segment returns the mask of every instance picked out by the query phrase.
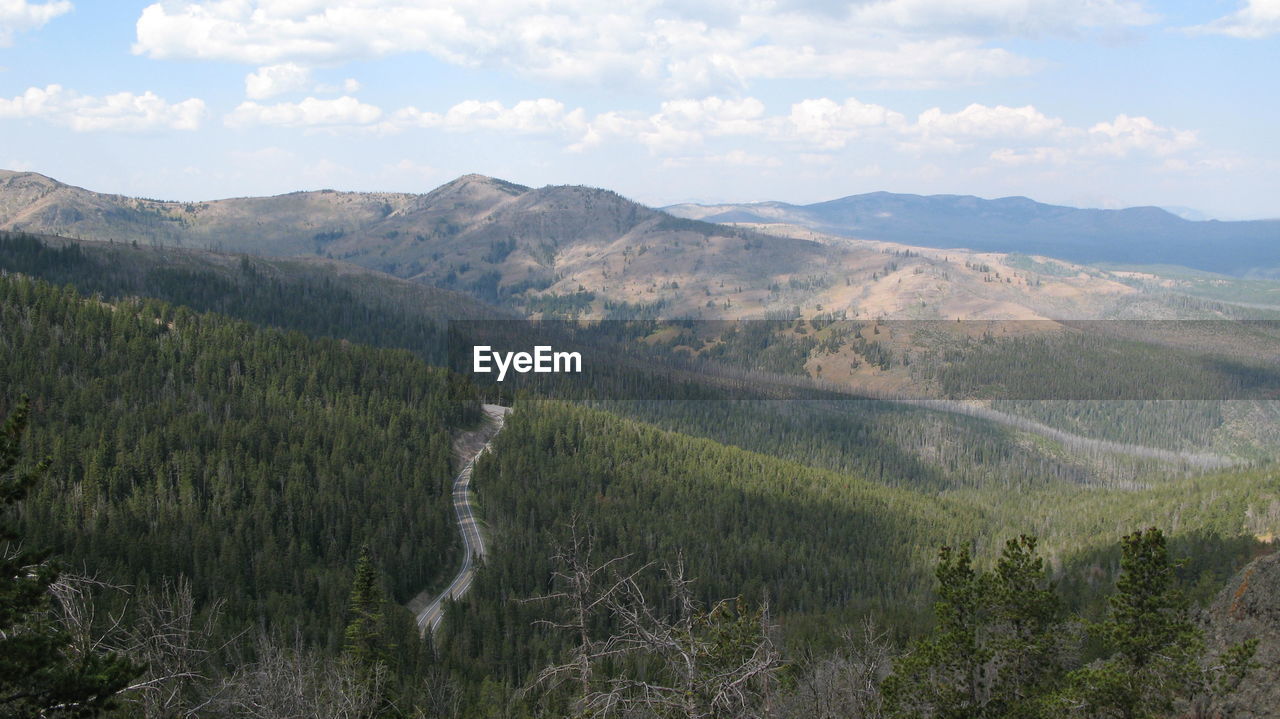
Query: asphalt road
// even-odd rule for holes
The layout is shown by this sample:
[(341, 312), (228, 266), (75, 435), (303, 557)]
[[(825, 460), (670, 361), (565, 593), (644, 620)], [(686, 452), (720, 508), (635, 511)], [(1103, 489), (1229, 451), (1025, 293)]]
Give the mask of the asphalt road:
[[(464, 596), (472, 584), (477, 563), (486, 553), (483, 537), (473, 511), (470, 483), (474, 463), (479, 456), (489, 449), (490, 444), (486, 442), (466, 463), (454, 480), (452, 494), (456, 519), (463, 542), (464, 556), (461, 566), (448, 588), (418, 613), (416, 618), (420, 632), (424, 635), (429, 632), (435, 633), (442, 619), (445, 600), (456, 600)], [(483, 405), (484, 413), (498, 426), (493, 435), (500, 431), (509, 408), (496, 405)]]

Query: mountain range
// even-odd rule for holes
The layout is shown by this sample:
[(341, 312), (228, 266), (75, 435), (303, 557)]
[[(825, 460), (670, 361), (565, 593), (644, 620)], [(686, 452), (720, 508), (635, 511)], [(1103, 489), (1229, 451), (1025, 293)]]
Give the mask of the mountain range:
[[(1040, 205), (1029, 200), (991, 201), (876, 195), (874, 205), (836, 201), (819, 213), (828, 225), (875, 214), (883, 227), (897, 227), (892, 243), (796, 229), (795, 212), (778, 203), (751, 206), (755, 215), (725, 208), (671, 209), (719, 221), (769, 220), (768, 224), (733, 226), (680, 217), (637, 204), (611, 191), (579, 186), (528, 187), (479, 175), (466, 175), (424, 194), (311, 191), (269, 197), (173, 202), (91, 192), (35, 173), (0, 171), (0, 229), (87, 239), (283, 257), (309, 257), (341, 261), (431, 286), (459, 291), (533, 315), (568, 312), (596, 316), (647, 310), (670, 316), (732, 318), (840, 312), (849, 317), (907, 317), (915, 319), (1153, 316), (1150, 310), (1132, 308), (1141, 279), (1071, 263), (1000, 254), (929, 247), (952, 244), (934, 230), (941, 225), (974, 228), (990, 223), (994, 237), (1012, 234), (1017, 216), (1047, 230), (1019, 246), (1026, 252), (1033, 246), (1060, 257), (1072, 250), (1044, 239), (1067, 232), (1063, 227), (1125, 228), (1134, 233), (1147, 224), (1193, 225), (1154, 208), (1099, 214)], [(1268, 223), (1206, 223), (1226, 227), (1242, 224), (1257, 236)], [(1153, 249), (1143, 262), (1173, 262)], [(1236, 257), (1218, 244), (1214, 257)], [(1266, 245), (1246, 234), (1242, 244)]]
[(1008, 197), (989, 200), (967, 195), (922, 195), (875, 192), (804, 205), (775, 202), (706, 205), (682, 204), (663, 208), (669, 214), (716, 223), (792, 224), (835, 235), (943, 248), (961, 247), (979, 251), (1048, 255), (1076, 262), (1134, 265), (1177, 265), (1208, 271), (1244, 276), (1252, 271), (1280, 269), (1280, 220), (1232, 221), (1190, 221), (1158, 207), (1135, 207), (1117, 210), (1083, 209), (1040, 203), (1024, 197)]

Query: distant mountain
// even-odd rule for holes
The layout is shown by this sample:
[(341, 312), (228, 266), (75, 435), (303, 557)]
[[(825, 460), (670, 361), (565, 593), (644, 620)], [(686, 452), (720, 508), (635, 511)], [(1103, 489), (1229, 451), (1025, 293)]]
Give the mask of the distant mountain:
[[(1187, 223), (1153, 207), (1108, 214), (1052, 207), (1021, 198), (993, 201), (877, 194), (801, 208), (783, 203), (685, 208), (683, 214), (701, 218), (769, 223), (755, 227), (734, 227), (675, 216), (637, 204), (609, 190), (578, 186), (528, 187), (479, 175), (465, 175), (424, 194), (318, 191), (196, 202), (171, 202), (92, 192), (38, 174), (0, 171), (0, 229), (149, 247), (339, 261), (418, 283), (455, 291), (532, 316), (638, 317), (645, 316), (729, 318), (827, 315), (924, 319), (986, 318), (991, 319), (1165, 317), (1186, 312), (1160, 298), (1170, 288), (1151, 277), (1109, 272), (1065, 261), (1031, 258), (1031, 253), (1062, 257), (1070, 249), (1051, 241), (1066, 225), (1102, 235), (1124, 227), (1137, 234), (1152, 226), (1236, 225), (1242, 223)], [(908, 244), (838, 237), (799, 227), (801, 215), (814, 225), (888, 228)], [(929, 247), (964, 244), (952, 237), (963, 230), (968, 236), (1018, 247), (1019, 256)], [(121, 262), (147, 262), (143, 254), (116, 253)], [(1218, 251), (1214, 257), (1236, 259), (1240, 253)], [(1246, 301), (1270, 305), (1270, 295)], [(439, 295), (412, 301), (437, 304)], [(373, 274), (358, 282), (381, 283)]]
[(1165, 264), (1237, 275), (1280, 267), (1280, 220), (1228, 222), (1187, 220), (1158, 207), (1137, 207), (1119, 210), (1082, 209), (1044, 204), (1020, 196), (988, 200), (971, 196), (949, 195), (926, 196), (877, 192), (806, 205), (773, 202), (709, 205), (684, 204), (664, 208), (669, 214), (716, 223), (788, 223), (836, 235), (940, 248), (962, 247), (975, 250), (1046, 255), (1083, 263), (1103, 262), (1138, 265)]
[(1163, 206), (1160, 208), (1182, 219), (1192, 221), (1209, 221), (1219, 219), (1194, 208), (1183, 206)]
[(259, 198), (239, 198), (202, 202), (169, 202), (96, 193), (37, 174), (0, 171), (0, 230), (35, 232), (63, 236), (249, 253), (267, 256), (311, 256), (340, 260), (431, 285), (468, 292), (484, 300), (499, 302), (527, 292), (561, 294), (609, 286), (613, 300), (653, 304), (659, 284), (681, 283), (690, 270), (714, 279), (718, 286), (753, 287), (768, 273), (801, 273), (822, 265), (831, 248), (806, 239), (769, 237), (750, 231), (686, 220), (634, 203), (611, 191), (579, 186), (552, 186), (535, 189), (479, 175), (466, 175), (424, 194), (314, 191)]

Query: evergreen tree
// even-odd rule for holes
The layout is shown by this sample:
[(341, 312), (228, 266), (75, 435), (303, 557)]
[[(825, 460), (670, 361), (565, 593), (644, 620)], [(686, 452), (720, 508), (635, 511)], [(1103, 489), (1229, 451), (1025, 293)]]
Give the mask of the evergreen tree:
[(884, 683), (884, 693), (891, 716), (954, 718), (990, 717), (1027, 718), (1041, 716), (1051, 689), (1062, 672), (1062, 630), (1060, 601), (1047, 578), (1042, 559), (1036, 555), (1036, 539), (1025, 535), (1008, 541), (993, 572), (978, 572), (972, 567), (969, 552), (943, 547), (936, 573), (939, 583), (938, 600), (935, 605), (936, 625), (932, 633), (917, 642), (909, 653), (896, 663), (894, 672)]
[(886, 702), (892, 716), (908, 717), (925, 716), (960, 719), (967, 717), (988, 716), (986, 708), (991, 692), (985, 666), (992, 658), (991, 649), (980, 642), (980, 630), (989, 620), (990, 577), (973, 569), (968, 551), (944, 547), (940, 551), (936, 575), (939, 583), (938, 600), (934, 606), (937, 623), (932, 633), (915, 643), (911, 651), (896, 664), (894, 672), (886, 681), (884, 687)]
[(1199, 662), (1203, 649), (1202, 635), (1190, 619), (1187, 602), (1175, 585), (1174, 565), (1170, 563), (1164, 535), (1157, 527), (1123, 537), (1121, 570), (1107, 619), (1091, 629), (1113, 653), (1109, 658), (1074, 672), (1066, 697), (1068, 706), (1089, 716), (1143, 719), (1168, 715), (1173, 710), (1175, 701), (1191, 691), (1200, 673)]
[(1007, 542), (992, 576), (990, 597), (995, 625), (991, 644), (995, 655), (1000, 658), (997, 678), (993, 687), (993, 702), (1005, 717), (1023, 719), (1042, 716), (1046, 713), (1045, 700), (1065, 672), (1067, 655), (1063, 644), (1071, 639), (1064, 630), (1062, 601), (1048, 579), (1043, 559), (1036, 554), (1037, 538), (1024, 535)]
[(140, 670), (125, 658), (112, 654), (80, 653), (71, 648), (68, 634), (52, 615), (50, 587), (59, 579), (59, 572), (45, 554), (26, 548), (12, 518), (7, 515), (49, 468), (46, 460), (28, 469), (20, 469), (22, 437), (28, 420), (28, 403), (25, 396), (0, 430), (0, 717), (50, 716), (67, 717), (93, 716), (115, 705), (115, 696)]
[(386, 661), (388, 655), (384, 643), (384, 629), (386, 624), (385, 607), (386, 602), (370, 554), (368, 544), (362, 546), (357, 563), (349, 602), (348, 615), (350, 619), (345, 631), (344, 651), (360, 665), (370, 667)]

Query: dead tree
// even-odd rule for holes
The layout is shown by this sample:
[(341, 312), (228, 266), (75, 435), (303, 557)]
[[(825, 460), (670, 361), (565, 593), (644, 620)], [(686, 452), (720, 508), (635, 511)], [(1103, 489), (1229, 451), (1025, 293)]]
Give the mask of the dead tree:
[[(556, 599), (562, 603), (561, 618), (541, 621), (544, 626), (570, 633), (575, 640), (566, 662), (543, 669), (530, 688), (552, 689), (571, 681), (575, 684), (574, 714), (583, 717), (671, 716), (692, 719), (744, 718), (762, 716), (780, 663), (780, 655), (770, 638), (767, 606), (751, 612), (738, 598), (723, 600), (706, 610), (695, 600), (681, 560), (664, 571), (671, 612), (661, 612), (649, 601), (636, 578), (650, 565), (624, 575), (618, 568), (627, 557), (617, 557), (597, 566), (591, 562), (592, 542), (572, 527), (569, 545), (555, 556), (561, 567), (554, 575), (562, 591), (538, 599)], [(616, 628), (607, 636), (595, 637), (591, 630), (606, 618)], [(643, 677), (626, 669), (605, 673), (605, 667), (650, 667)]]

